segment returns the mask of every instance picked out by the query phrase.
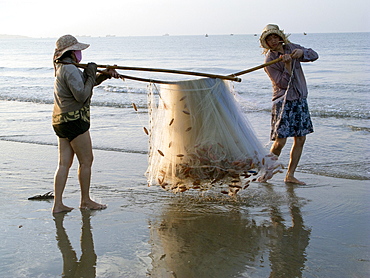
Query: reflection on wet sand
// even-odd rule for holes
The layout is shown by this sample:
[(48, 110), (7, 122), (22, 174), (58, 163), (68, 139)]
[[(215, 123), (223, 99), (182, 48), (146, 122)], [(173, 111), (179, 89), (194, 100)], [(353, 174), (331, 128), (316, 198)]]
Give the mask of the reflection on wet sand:
[(78, 260), (76, 253), (73, 248), (63, 225), (64, 218), (66, 213), (55, 214), (54, 219), (56, 227), (56, 237), (58, 244), (58, 246), (62, 254), (63, 260), (63, 270), (62, 277), (96, 277), (96, 265), (97, 257), (95, 253), (90, 221), (91, 215), (91, 211), (87, 210), (81, 210), (82, 219), (81, 236), (80, 243), (81, 241), (81, 251), (82, 253), (80, 259)]
[[(287, 185), (287, 192), (283, 203), (272, 202), (267, 197), (265, 204), (258, 206), (259, 213), (256, 213), (255, 207), (244, 202), (237, 202), (224, 205), (214, 200), (210, 201), (205, 200), (201, 201), (190, 198), (174, 198), (174, 202), (163, 209), (162, 215), (151, 223), (152, 265), (151, 277), (201, 278), (207, 277), (301, 277), (305, 266), (306, 256), (305, 250), (309, 243), (310, 230), (304, 226), (303, 220), (300, 209), (302, 203), (294, 193), (294, 188)], [(286, 207), (290, 210), (285, 216), (291, 217), (292, 225), (288, 225), (284, 217), (284, 211)], [(266, 187), (266, 194), (274, 193), (272, 187)], [(265, 219), (261, 220), (259, 215), (261, 211), (265, 213)]]

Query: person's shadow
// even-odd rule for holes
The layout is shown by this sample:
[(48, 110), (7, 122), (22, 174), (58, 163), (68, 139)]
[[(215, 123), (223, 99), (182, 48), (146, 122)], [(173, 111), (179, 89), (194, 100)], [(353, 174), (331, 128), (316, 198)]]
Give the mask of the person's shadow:
[(90, 221), (92, 212), (88, 210), (81, 210), (82, 219), (81, 236), (81, 251), (82, 253), (80, 259), (78, 260), (76, 253), (73, 248), (63, 225), (64, 218), (67, 213), (54, 214), (54, 219), (56, 227), (56, 237), (58, 244), (58, 246), (62, 254), (63, 260), (63, 270), (62, 277), (84, 277), (89, 278), (96, 277), (96, 266), (97, 256), (95, 253)]

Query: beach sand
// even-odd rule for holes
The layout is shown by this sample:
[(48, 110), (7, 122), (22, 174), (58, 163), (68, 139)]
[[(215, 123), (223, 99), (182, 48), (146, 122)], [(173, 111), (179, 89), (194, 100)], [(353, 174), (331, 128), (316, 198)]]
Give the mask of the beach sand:
[(370, 266), (369, 181), (341, 179), (302, 173), (298, 173), (298, 177), (306, 182), (308, 186), (288, 186), (283, 181), (284, 174), (277, 175), (267, 184), (254, 183), (234, 200), (214, 190), (201, 195), (195, 192), (182, 195), (175, 195), (155, 187), (148, 187), (144, 174), (147, 164), (146, 154), (94, 150), (95, 157), (91, 190), (94, 200), (107, 204), (108, 208), (102, 211), (82, 211), (78, 209), (80, 193), (76, 175), (77, 161), (73, 165), (64, 195), (66, 205), (76, 207), (72, 212), (55, 216), (51, 214), (52, 200), (30, 201), (29, 197), (53, 190), (53, 177), (57, 161), (57, 146), (13, 142), (0, 140), (0, 215), (1, 227), (0, 276), (5, 277), (138, 277), (352, 277), (370, 277)]

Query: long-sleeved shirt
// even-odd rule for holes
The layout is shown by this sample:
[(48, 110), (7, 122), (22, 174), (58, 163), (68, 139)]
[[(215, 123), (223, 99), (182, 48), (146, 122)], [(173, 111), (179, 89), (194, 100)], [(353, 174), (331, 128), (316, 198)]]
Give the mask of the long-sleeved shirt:
[[(54, 84), (54, 97), (53, 120), (53, 124), (57, 124), (71, 120), (77, 119), (79, 116), (79, 111), (83, 108), (89, 110), (93, 87), (99, 84), (109, 77), (109, 75), (99, 74), (95, 76), (88, 76), (72, 64), (66, 64), (58, 63), (56, 66), (56, 78)], [(72, 58), (65, 58), (62, 62), (69, 63), (73, 63)]]
[[(292, 66), (293, 76), (287, 92), (286, 99), (289, 100), (294, 100), (307, 98), (308, 91), (305, 78), (300, 62), (312, 62), (318, 59), (318, 54), (313, 50), (309, 48), (305, 48), (297, 44), (291, 43), (283, 46), (284, 50), (284, 53), (280, 53), (276, 51), (269, 51), (266, 56), (265, 61), (266, 63), (270, 61), (274, 60), (278, 58), (283, 54), (291, 54), (294, 49), (303, 49), (303, 56), (300, 58), (292, 61)], [(284, 62), (279, 62), (272, 65), (265, 67), (265, 72), (267, 73), (271, 80), (273, 88), (272, 100), (275, 100), (279, 98), (284, 95), (288, 87), (289, 82), (291, 78), (291, 74), (289, 72), (285, 67)]]

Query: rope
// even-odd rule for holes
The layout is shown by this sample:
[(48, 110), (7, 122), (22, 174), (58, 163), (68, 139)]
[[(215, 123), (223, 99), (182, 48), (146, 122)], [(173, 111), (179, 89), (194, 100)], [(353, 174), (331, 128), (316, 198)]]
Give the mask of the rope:
[(278, 103), (282, 100), (283, 101), (282, 104), (279, 114), (275, 123), (273, 134), (277, 134), (277, 129), (280, 124), (284, 110), (286, 102), (287, 93), (291, 86), (294, 75), (294, 71), (296, 60), (294, 59), (293, 61), (291, 74), (286, 91), (285, 91), (284, 95), (273, 101), (273, 104), (277, 104)]

